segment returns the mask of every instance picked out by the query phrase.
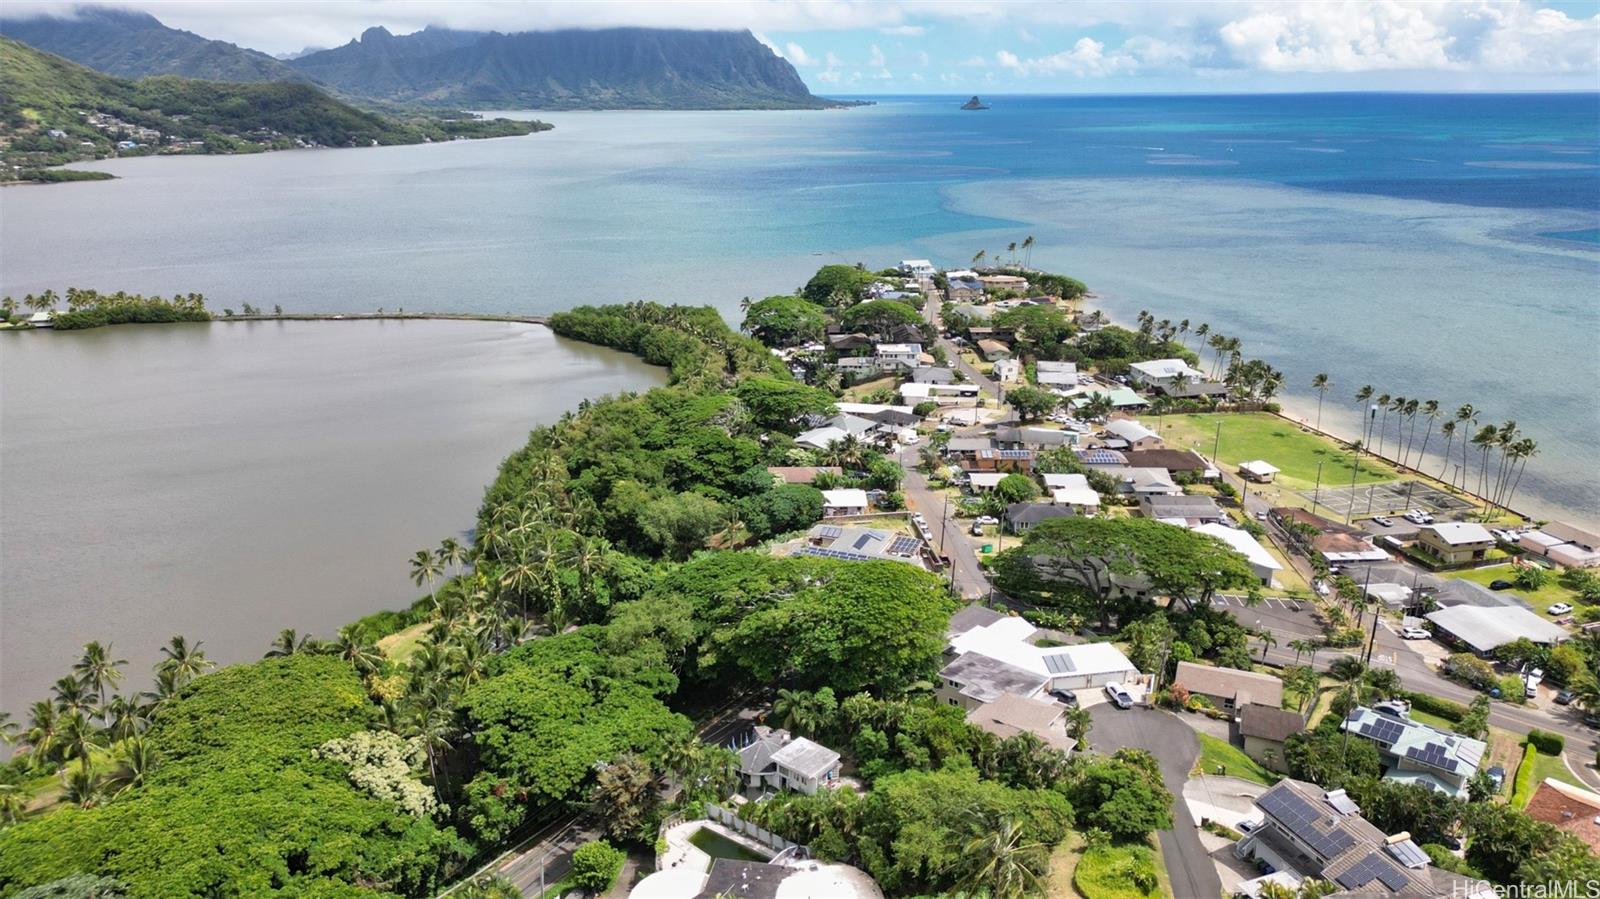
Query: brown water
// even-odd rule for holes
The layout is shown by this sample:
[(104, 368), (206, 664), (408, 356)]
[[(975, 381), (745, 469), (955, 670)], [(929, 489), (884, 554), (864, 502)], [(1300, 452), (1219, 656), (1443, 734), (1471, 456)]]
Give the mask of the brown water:
[(81, 332), (0, 334), (0, 708), (18, 715), (73, 663), (84, 641), (100, 639), (131, 663), (122, 690), (144, 690), (161, 645), (174, 633), (203, 641), (208, 656), (221, 664), (258, 658), (282, 627), (330, 638), (340, 625), (375, 610), (405, 606), (420, 593), (409, 581), (408, 556), (449, 536), (462, 537), (500, 460), (523, 442), (529, 429), (599, 395), (656, 386), (665, 373), (621, 353), (562, 340), (540, 326), (446, 321), (224, 323), (113, 327)]

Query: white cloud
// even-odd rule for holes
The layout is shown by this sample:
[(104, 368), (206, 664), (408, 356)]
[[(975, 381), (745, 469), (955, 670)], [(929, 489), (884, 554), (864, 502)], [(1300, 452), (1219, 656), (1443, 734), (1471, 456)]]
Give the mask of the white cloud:
[(977, 68), (981, 68), (987, 66), (987, 62), (982, 56), (974, 55), (959, 63), (962, 67)]
[(916, 55), (916, 64), (920, 67), (926, 67), (930, 65), (931, 59), (930, 55), (925, 51), (919, 51)]
[(880, 47), (876, 44), (871, 44), (868, 67), (881, 68), (886, 65), (886, 59)]
[(1138, 63), (1132, 56), (1119, 51), (1109, 55), (1105, 54), (1105, 43), (1083, 36), (1070, 49), (1042, 57), (1023, 59), (1005, 49), (996, 53), (996, 61), (999, 66), (1024, 76), (1065, 73), (1081, 77), (1101, 77), (1109, 75), (1130, 73), (1138, 67)]
[(916, 37), (925, 34), (927, 30), (926, 26), (916, 25), (898, 25), (880, 28), (880, 32), (888, 35)]
[(819, 64), (817, 59), (809, 55), (800, 44), (790, 41), (785, 46), (785, 51), (781, 54), (796, 66), (814, 66)]
[(880, 80), (892, 80), (894, 76), (887, 68), (880, 68), (877, 72), (873, 74), (873, 78)]
[(820, 72), (816, 76), (817, 81), (824, 83), (837, 84), (840, 80), (840, 73), (836, 70), (831, 69)]
[(830, 50), (825, 55), (825, 66), (829, 69), (837, 69), (844, 65), (843, 60)]
[(1040, 40), (1027, 29), (1023, 27), (1019, 27), (1016, 32), (1019, 39), (1026, 43), (1036, 43)]
[(919, 72), (914, 72), (910, 74), (910, 80), (916, 83), (922, 83), (927, 79)]
[(965, 82), (964, 77), (958, 73), (950, 72), (940, 73), (939, 78), (941, 82), (948, 84), (961, 84)]

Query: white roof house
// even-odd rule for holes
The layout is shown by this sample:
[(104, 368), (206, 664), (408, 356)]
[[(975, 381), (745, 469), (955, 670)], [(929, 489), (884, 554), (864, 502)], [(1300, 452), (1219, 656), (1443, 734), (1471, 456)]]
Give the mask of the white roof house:
[(988, 625), (976, 627), (950, 639), (950, 651), (958, 656), (967, 653), (975, 653), (1051, 679), (1053, 688), (1073, 689), (1135, 679), (1140, 674), (1131, 661), (1111, 643), (1089, 643), (1064, 646), (1040, 647), (1027, 642), (1038, 630), (1021, 617), (1008, 617)]
[(1248, 532), (1215, 523), (1206, 523), (1195, 526), (1192, 530), (1217, 538), (1245, 556), (1256, 575), (1262, 579), (1263, 583), (1269, 586), (1274, 572), (1282, 570), (1282, 565)]
[(875, 350), (880, 357), (891, 356), (910, 356), (914, 357), (922, 351), (921, 345), (914, 343), (885, 343), (876, 345)]
[(833, 444), (850, 436), (848, 432), (841, 428), (832, 426), (825, 426), (803, 432), (795, 438), (795, 445), (813, 449), (826, 449)]
[(918, 276), (933, 276), (937, 271), (929, 259), (909, 259), (900, 261), (898, 268), (900, 272)]
[(1258, 481), (1270, 481), (1281, 470), (1262, 459), (1240, 463), (1239, 468), (1240, 472)]
[(974, 490), (993, 490), (998, 484), (1008, 473), (1002, 472), (973, 472), (968, 475), (971, 486)]
[(1068, 388), (1077, 386), (1079, 380), (1076, 362), (1058, 361), (1047, 361), (1041, 360), (1035, 362), (1037, 380), (1040, 385), (1046, 387), (1057, 387)]
[(1525, 637), (1534, 643), (1554, 644), (1570, 638), (1567, 631), (1520, 606), (1485, 607), (1470, 605), (1458, 605), (1428, 613), (1425, 617), (1435, 625), (1435, 630), (1443, 632), (1481, 654), (1489, 653), (1499, 646)]
[(1205, 374), (1180, 359), (1160, 359), (1129, 364), (1130, 371), (1148, 380), (1168, 380), (1181, 375), (1195, 381), (1205, 380)]
[(1098, 492), (1089, 485), (1085, 474), (1044, 474), (1043, 478), (1046, 487), (1051, 493), (1053, 502), (1058, 505), (1065, 505), (1077, 507), (1097, 507), (1100, 501)]
[(1370, 598), (1375, 599), (1387, 606), (1393, 608), (1403, 608), (1409, 604), (1413, 593), (1411, 588), (1401, 584), (1393, 583), (1374, 583), (1365, 587), (1365, 594)]
[(1432, 531), (1442, 543), (1453, 546), (1495, 542), (1492, 536), (1481, 524), (1465, 522), (1446, 522), (1421, 526), (1418, 531)]
[(822, 491), (825, 509), (860, 509), (865, 510), (869, 504), (866, 492), (862, 489), (850, 488), (848, 489), (835, 489)]
[(1147, 439), (1161, 440), (1160, 436), (1137, 421), (1130, 419), (1114, 419), (1106, 424), (1105, 431), (1125, 440), (1131, 445)]

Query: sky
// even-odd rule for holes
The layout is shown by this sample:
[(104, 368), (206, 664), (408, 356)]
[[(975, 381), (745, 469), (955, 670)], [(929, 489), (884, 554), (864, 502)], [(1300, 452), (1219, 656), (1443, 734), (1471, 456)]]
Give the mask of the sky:
[[(1324, 90), (1600, 90), (1600, 0), (997, 0), (432, 0), (109, 0), (102, 4), (144, 9), (171, 26), (276, 54), (340, 45), (374, 24), (404, 34), (428, 25), (504, 31), (621, 26), (748, 29), (796, 68), (814, 92), (825, 95), (1315, 91)], [(7, 0), (7, 15), (70, 12), (73, 3), (56, 0)]]

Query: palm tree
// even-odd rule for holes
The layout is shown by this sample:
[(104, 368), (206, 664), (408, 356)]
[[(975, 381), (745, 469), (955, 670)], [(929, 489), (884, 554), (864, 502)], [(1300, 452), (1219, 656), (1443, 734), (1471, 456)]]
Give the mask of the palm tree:
[(426, 584), (429, 590), (430, 603), (438, 604), (434, 590), (434, 582), (441, 573), (442, 569), (432, 553), (427, 550), (419, 550), (414, 553), (410, 563), (412, 581), (419, 587)]
[(20, 820), (26, 811), (28, 799), (20, 785), (12, 784), (0, 784), (0, 823), (13, 824)]
[(384, 656), (374, 645), (366, 643), (357, 638), (350, 626), (340, 630), (331, 647), (334, 653), (349, 662), (358, 674), (364, 676), (374, 673), (382, 666)]
[(1294, 664), (1298, 665), (1302, 653), (1308, 652), (1313, 645), (1312, 641), (1301, 639), (1296, 639), (1288, 642), (1286, 647), (1295, 651), (1295, 657)]
[(1386, 422), (1390, 409), (1391, 395), (1387, 393), (1381, 393), (1374, 398), (1374, 402), (1382, 411), (1383, 415), (1377, 427), (1377, 433), (1379, 446), (1376, 455), (1382, 458), (1385, 440)]
[(1320, 432), (1320, 421), (1323, 399), (1326, 393), (1332, 386), (1329, 375), (1325, 373), (1318, 373), (1313, 378), (1311, 382), (1312, 388), (1318, 391), (1319, 396), (1317, 412), (1317, 423), (1316, 427)]
[(1478, 419), (1478, 411), (1470, 404), (1461, 405), (1455, 414), (1455, 420), (1463, 438), (1463, 451), (1461, 471), (1461, 490), (1466, 491), (1467, 476), (1470, 470), (1468, 458), (1469, 439), (1467, 435), (1471, 431), (1471, 426), (1476, 424)]
[[(143, 704), (143, 713), (146, 718), (153, 719), (169, 704), (175, 699), (183, 686), (183, 677), (176, 668), (157, 668), (154, 689), (140, 694)], [(269, 657), (274, 654), (269, 652)]]
[(94, 808), (106, 799), (104, 779), (85, 766), (65, 769), (61, 772), (63, 784), (63, 798), (67, 803), (82, 809)]
[(458, 568), (463, 569), (470, 556), (469, 549), (454, 538), (445, 538), (435, 552), (435, 558), (441, 566)]
[(1500, 449), (1501, 456), (1491, 494), (1493, 505), (1502, 506), (1504, 487), (1509, 474), (1509, 468), (1511, 461), (1511, 451), (1522, 437), (1515, 421), (1509, 420), (1502, 423), (1497, 433), (1496, 446)]
[(1441, 407), (1439, 401), (1431, 399), (1421, 403), (1421, 412), (1428, 420), (1425, 437), (1417, 456), (1417, 463), (1413, 467), (1420, 471), (1420, 466), (1425, 461), (1426, 450), (1431, 438), (1431, 434), (1441, 413)]
[(972, 257), (972, 263), (974, 267), (978, 267), (986, 257), (987, 255), (985, 250), (980, 250)]
[(306, 650), (312, 638), (310, 634), (300, 637), (295, 629), (287, 628), (281, 631), (264, 657), (268, 658), (277, 657), (287, 657)]
[(82, 712), (75, 712), (65, 716), (62, 720), (60, 730), (60, 744), (64, 760), (70, 761), (77, 760), (85, 770), (89, 768), (94, 750), (102, 747), (104, 742), (102, 734)]
[(30, 760), (35, 767), (40, 766), (53, 759), (59, 751), (61, 716), (56, 705), (48, 701), (36, 701), (30, 709), (28, 725), (19, 740), (28, 747)]
[(1026, 236), (1021, 245), (1024, 252), (1024, 267), (1031, 267), (1031, 250), (1035, 243), (1035, 238), (1031, 235)]
[(106, 788), (114, 788), (114, 793), (119, 794), (125, 790), (142, 785), (157, 763), (158, 754), (152, 745), (142, 737), (135, 737), (128, 740), (124, 746), (118, 768), (106, 780)]
[(1264, 664), (1269, 648), (1279, 645), (1275, 635), (1269, 631), (1264, 631), (1256, 636), (1261, 640), (1262, 656), (1262, 660)]
[(1025, 831), (1016, 819), (1008, 818), (979, 829), (962, 850), (963, 866), (967, 872), (962, 880), (962, 885), (974, 893), (985, 893), (992, 899), (1019, 899), (1036, 894), (1040, 887), (1040, 874), (1048, 854), (1044, 844), (1025, 841)]
[(1007, 249), (1011, 259), (1012, 264), (1015, 264), (1015, 253), (1018, 245), (1014, 241), (1009, 243)]
[(120, 695), (112, 697), (106, 709), (107, 731), (112, 740), (120, 742), (135, 737), (148, 722), (143, 709), (139, 705)]
[(1521, 461), (1521, 465), (1516, 474), (1504, 503), (1504, 507), (1509, 508), (1527, 464), (1527, 460), (1538, 454), (1537, 442), (1530, 438), (1522, 438), (1513, 448), (1516, 459)]
[(1471, 445), (1479, 450), (1481, 455), (1480, 472), (1477, 488), (1478, 496), (1483, 497), (1487, 490), (1485, 486), (1487, 475), (1488, 457), (1491, 450), (1496, 444), (1500, 433), (1493, 425), (1484, 425), (1469, 441)]
[(1086, 738), (1092, 727), (1093, 721), (1088, 711), (1080, 706), (1068, 707), (1063, 716), (1064, 725), (1068, 736), (1075, 741), (1077, 750), (1081, 751), (1087, 748)]
[(201, 648), (203, 641), (197, 641), (191, 646), (183, 635), (174, 635), (161, 651), (165, 657), (158, 665), (158, 669), (170, 669), (178, 675), (180, 682), (186, 682), (200, 675), (216, 665), (207, 659)]
[(127, 664), (126, 660), (111, 660), (110, 655), (110, 644), (103, 645), (96, 640), (85, 645), (83, 653), (73, 669), (84, 683), (98, 694), (103, 716), (106, 702), (106, 691), (108, 686), (114, 687), (121, 679), (122, 675), (120, 668)]
[(62, 712), (68, 714), (84, 713), (90, 710), (91, 700), (87, 687), (81, 679), (69, 676), (58, 679), (52, 687), (52, 692), (56, 706)]
[(1421, 405), (1420, 401), (1415, 399), (1407, 399), (1401, 411), (1402, 417), (1409, 422), (1409, 429), (1404, 439), (1401, 462), (1403, 466), (1409, 466), (1410, 452), (1414, 444), (1414, 437), (1416, 418)]
[(1447, 419), (1440, 427), (1441, 434), (1447, 437), (1446, 449), (1443, 454), (1444, 462), (1438, 479), (1448, 484), (1453, 482), (1445, 480), (1451, 461), (1450, 450), (1457, 428), (1457, 422), (1453, 419)]

